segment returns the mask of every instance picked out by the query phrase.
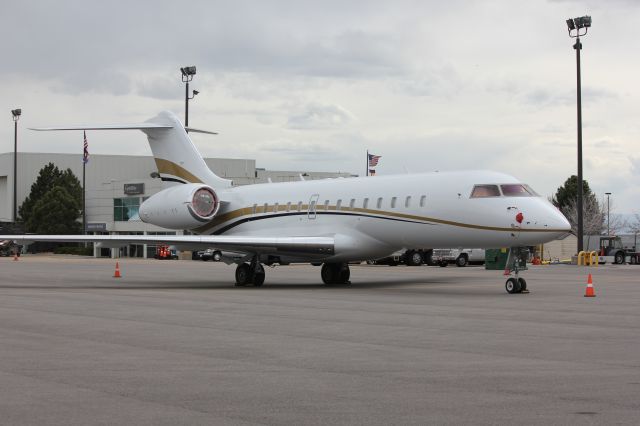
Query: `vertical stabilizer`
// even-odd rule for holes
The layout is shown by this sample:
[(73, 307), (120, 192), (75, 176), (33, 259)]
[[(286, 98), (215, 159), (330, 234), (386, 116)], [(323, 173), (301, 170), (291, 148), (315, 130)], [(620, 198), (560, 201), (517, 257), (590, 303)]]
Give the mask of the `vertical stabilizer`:
[[(218, 189), (231, 187), (231, 181), (215, 175), (208, 167), (192, 142), (182, 124), (174, 114), (168, 111), (164, 111), (146, 122), (139, 124), (118, 124), (44, 127), (31, 129), (39, 131), (80, 130), (141, 130), (146, 134), (161, 178), (165, 187), (178, 184), (193, 183), (202, 183)], [(213, 132), (198, 131), (204, 133), (211, 133)]]
[(163, 128), (147, 128), (141, 129), (147, 136), (160, 176), (165, 186), (186, 183), (203, 183), (216, 188), (226, 188), (231, 186), (231, 181), (215, 175), (208, 167), (179, 120), (174, 114), (168, 111), (164, 111), (146, 122), (167, 126)]

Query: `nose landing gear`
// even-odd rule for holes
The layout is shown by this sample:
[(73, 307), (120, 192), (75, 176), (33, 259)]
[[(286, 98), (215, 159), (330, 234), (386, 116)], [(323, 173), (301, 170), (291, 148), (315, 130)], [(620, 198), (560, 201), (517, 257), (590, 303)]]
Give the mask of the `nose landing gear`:
[(508, 276), (513, 273), (514, 277), (508, 278), (505, 284), (505, 289), (509, 294), (524, 293), (529, 293), (529, 292), (525, 278), (519, 277), (519, 271), (526, 270), (526, 261), (524, 256), (528, 253), (526, 248), (520, 247), (512, 247), (510, 249), (505, 268), (504, 275)]

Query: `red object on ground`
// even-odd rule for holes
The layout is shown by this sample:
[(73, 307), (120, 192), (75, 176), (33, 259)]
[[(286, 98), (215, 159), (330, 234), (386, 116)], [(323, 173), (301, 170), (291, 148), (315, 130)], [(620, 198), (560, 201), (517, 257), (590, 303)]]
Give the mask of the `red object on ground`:
[(117, 261), (116, 263), (115, 272), (113, 277), (116, 278), (121, 278), (121, 275), (119, 266), (119, 262)]
[(584, 297), (596, 297), (593, 285), (592, 279), (592, 275), (590, 274), (589, 273), (588, 278), (587, 285)]

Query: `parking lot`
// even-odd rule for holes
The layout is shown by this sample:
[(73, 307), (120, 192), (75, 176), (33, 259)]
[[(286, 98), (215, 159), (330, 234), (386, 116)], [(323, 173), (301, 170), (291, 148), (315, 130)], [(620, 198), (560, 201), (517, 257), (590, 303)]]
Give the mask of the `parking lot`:
[[(233, 287), (234, 267), (217, 262), (121, 259), (122, 279), (113, 279), (115, 260), (25, 255), (18, 261), (0, 257), (0, 413), (3, 424), (318, 424), (564, 424), (568, 423), (637, 424), (640, 409), (640, 265), (609, 265), (592, 268), (559, 265), (534, 267), (524, 273), (532, 293), (512, 295), (505, 293), (503, 273), (476, 267), (351, 266), (351, 287), (327, 287), (321, 284), (320, 268), (307, 265), (267, 268), (264, 288)], [(592, 273), (597, 298), (583, 298), (588, 273)]]

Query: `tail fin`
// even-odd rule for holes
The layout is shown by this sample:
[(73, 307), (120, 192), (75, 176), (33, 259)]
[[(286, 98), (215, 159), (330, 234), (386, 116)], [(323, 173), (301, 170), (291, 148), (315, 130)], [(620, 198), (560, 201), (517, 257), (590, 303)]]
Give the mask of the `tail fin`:
[[(213, 173), (206, 164), (177, 117), (169, 111), (165, 111), (144, 123), (138, 124), (86, 126), (37, 128), (31, 130), (120, 130), (135, 129), (143, 131), (147, 136), (160, 176), (165, 186), (172, 186), (176, 184), (191, 183), (203, 183), (216, 188), (226, 188), (231, 186), (231, 181), (221, 178)], [(212, 133), (193, 129), (188, 129), (195, 132)]]

